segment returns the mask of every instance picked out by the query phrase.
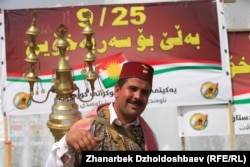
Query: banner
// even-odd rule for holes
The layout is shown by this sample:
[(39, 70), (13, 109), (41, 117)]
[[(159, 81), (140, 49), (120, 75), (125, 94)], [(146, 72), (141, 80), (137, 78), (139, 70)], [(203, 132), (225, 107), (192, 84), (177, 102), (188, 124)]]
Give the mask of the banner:
[[(229, 32), (228, 36), (229, 36), (230, 61), (230, 63), (231, 72), (233, 91), (234, 101), (233, 103), (237, 105), (238, 104), (245, 104), (250, 103), (250, 95), (249, 97), (250, 89), (249, 83), (250, 77), (250, 60), (249, 55), (250, 45), (249, 34), (250, 36), (250, 31), (240, 31), (236, 32)], [(241, 44), (244, 43), (244, 45)]]
[(249, 119), (250, 121), (249, 105), (236, 105), (236, 109), (233, 117), (233, 121), (235, 129), (235, 134), (249, 134), (250, 132), (250, 123)]
[(212, 105), (210, 106), (204, 105), (200, 106), (191, 106), (179, 107), (178, 110), (178, 114), (179, 136), (183, 137), (192, 136), (202, 136), (221, 135), (229, 135), (229, 123), (227, 117), (228, 119), (228, 109), (227, 105)]
[[(233, 105), (234, 107), (233, 118), (235, 130), (235, 134), (249, 134), (250, 132), (250, 116), (249, 112), (250, 104), (250, 88), (249, 84), (250, 76), (250, 60), (249, 55), (250, 45), (249, 34), (250, 36), (250, 31), (242, 31), (238, 30), (240, 31), (230, 31), (228, 34), (229, 38), (230, 60), (231, 72), (233, 91)], [(244, 43), (244, 45), (241, 44)]]
[[(95, 84), (95, 98), (91, 102), (79, 104), (80, 110), (87, 110), (91, 107), (114, 100), (113, 91), (122, 63), (129, 61), (141, 61), (150, 64), (155, 68), (152, 92), (149, 101), (149, 107), (160, 106), (172, 106), (228, 103), (232, 97), (230, 77), (227, 70), (227, 55), (221, 50), (221, 44), (226, 41), (222, 36), (225, 31), (222, 24), (220, 13), (217, 6), (219, 2), (205, 0), (203, 1), (175, 2), (141, 4), (77, 6), (71, 7), (8, 10), (4, 11), (6, 43), (7, 77), (6, 91), (4, 93), (5, 100), (4, 105), (8, 114), (49, 113), (55, 96), (50, 95), (45, 105), (36, 104), (27, 100), (29, 96), (29, 86), (23, 77), (23, 73), (27, 67), (24, 60), (29, 51), (27, 44), (28, 38), (25, 33), (31, 24), (32, 18), (31, 14), (35, 9), (38, 14), (37, 25), (41, 31), (37, 38), (38, 47), (37, 54), (40, 60), (39, 68), (41, 81), (36, 87), (39, 94), (33, 97), (39, 101), (45, 99), (45, 95), (39, 93), (43, 87), (47, 92), (51, 87), (52, 71), (58, 62), (59, 54), (55, 49), (56, 35), (55, 31), (58, 25), (64, 23), (69, 29), (68, 40), (70, 44), (67, 55), (74, 71), (74, 81), (82, 90), (81, 96), (90, 100), (90, 94), (84, 92), (86, 88), (81, 71), (84, 66), (83, 58), (87, 53), (85, 46), (85, 38), (82, 33), (85, 23), (84, 12), (89, 11), (92, 17), (90, 21), (95, 30), (94, 51), (96, 55), (95, 69), (99, 77)], [(102, 95), (99, 90), (104, 90)]]

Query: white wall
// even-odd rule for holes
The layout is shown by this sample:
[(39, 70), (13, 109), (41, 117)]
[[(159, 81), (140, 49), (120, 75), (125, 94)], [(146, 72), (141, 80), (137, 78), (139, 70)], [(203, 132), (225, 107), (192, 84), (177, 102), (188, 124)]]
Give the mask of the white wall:
[(224, 6), (225, 17), (226, 19), (228, 29), (246, 29), (250, 28), (250, 1), (248, 0), (236, 0), (236, 3), (225, 3)]

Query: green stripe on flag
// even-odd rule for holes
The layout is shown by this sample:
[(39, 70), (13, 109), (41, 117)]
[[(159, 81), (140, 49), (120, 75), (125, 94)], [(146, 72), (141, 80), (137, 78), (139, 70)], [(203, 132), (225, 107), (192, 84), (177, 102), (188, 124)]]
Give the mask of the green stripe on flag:
[(192, 69), (196, 69), (211, 70), (222, 70), (222, 67), (214, 66), (180, 66), (178, 67), (174, 67), (170, 68), (160, 69), (155, 71), (154, 74), (160, 74), (174, 71), (183, 70)]
[(115, 86), (116, 82), (117, 84), (118, 79), (112, 79), (108, 77), (108, 78), (103, 79), (102, 82), (105, 88), (109, 88), (110, 87)]
[(250, 104), (250, 99), (242, 99), (240, 100), (234, 100), (233, 102), (234, 106), (236, 103), (236, 105), (239, 104)]
[[(7, 81), (12, 82), (29, 82), (23, 78), (12, 78), (8, 77), (7, 80)], [(73, 77), (74, 81), (78, 81), (85, 80), (86, 79), (86, 75), (78, 75)], [(43, 79), (36, 81), (39, 82), (46, 83), (50, 83), (52, 79), (53, 78), (49, 78), (47, 79)]]

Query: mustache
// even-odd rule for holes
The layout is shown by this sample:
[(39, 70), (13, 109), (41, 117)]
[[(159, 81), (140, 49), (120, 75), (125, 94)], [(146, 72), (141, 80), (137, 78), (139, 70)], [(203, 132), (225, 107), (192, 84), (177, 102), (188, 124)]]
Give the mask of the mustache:
[(128, 99), (128, 103), (135, 104), (139, 106), (143, 106), (144, 104), (142, 101), (134, 99)]

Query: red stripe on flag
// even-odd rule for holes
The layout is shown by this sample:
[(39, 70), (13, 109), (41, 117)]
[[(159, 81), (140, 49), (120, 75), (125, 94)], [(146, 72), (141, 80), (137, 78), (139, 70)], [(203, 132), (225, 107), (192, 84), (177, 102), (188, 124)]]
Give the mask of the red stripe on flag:
[(101, 72), (102, 70), (106, 70), (107, 66), (109, 65), (107, 64), (114, 63), (120, 64), (125, 61), (126, 61), (126, 58), (124, 54), (123, 53), (119, 53), (117, 54), (101, 58), (100, 57), (96, 63), (96, 67), (95, 68), (97, 73)]

